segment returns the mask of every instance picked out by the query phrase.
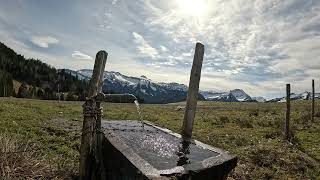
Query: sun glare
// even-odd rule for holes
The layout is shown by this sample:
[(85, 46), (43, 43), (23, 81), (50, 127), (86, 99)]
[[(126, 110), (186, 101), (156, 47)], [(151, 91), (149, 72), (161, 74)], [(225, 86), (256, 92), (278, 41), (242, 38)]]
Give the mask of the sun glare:
[(179, 8), (179, 12), (185, 15), (192, 16), (203, 16), (201, 15), (205, 14), (206, 10), (207, 9), (206, 4), (204, 0), (177, 0), (178, 8)]

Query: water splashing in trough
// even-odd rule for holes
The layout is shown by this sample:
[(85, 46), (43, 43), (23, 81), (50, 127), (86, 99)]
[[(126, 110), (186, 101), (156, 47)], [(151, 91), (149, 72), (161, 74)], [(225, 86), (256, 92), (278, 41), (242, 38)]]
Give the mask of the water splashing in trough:
[(139, 118), (143, 129), (144, 131), (144, 124), (141, 111), (140, 106), (140, 105), (137, 99), (134, 101), (134, 102), (136, 106), (138, 114), (139, 114)]

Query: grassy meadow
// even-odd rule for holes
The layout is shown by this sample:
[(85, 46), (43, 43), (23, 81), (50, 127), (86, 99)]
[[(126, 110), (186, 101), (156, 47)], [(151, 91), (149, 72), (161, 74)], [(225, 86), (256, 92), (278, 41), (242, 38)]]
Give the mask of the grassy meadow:
[[(314, 123), (310, 123), (310, 101), (293, 101), (291, 105), (292, 111), (291, 116), (292, 138), (290, 144), (283, 139), (283, 127), (285, 116), (285, 103), (233, 103), (211, 102), (198, 102), (198, 106), (193, 133), (194, 138), (210, 145), (224, 149), (239, 157), (239, 161), (235, 171), (231, 173), (229, 179), (320, 179), (320, 101), (316, 101), (316, 115)], [(63, 102), (8, 98), (0, 98), (0, 179), (15, 179), (19, 176), (34, 178), (44, 178), (69, 179), (77, 177), (82, 119), (82, 102)], [(167, 128), (179, 133), (184, 113), (184, 110), (177, 110), (177, 106), (183, 106), (184, 102), (165, 105), (157, 105), (141, 104), (143, 119), (152, 122), (157, 125)], [(120, 104), (104, 103), (104, 118), (113, 120), (138, 119), (135, 104)]]

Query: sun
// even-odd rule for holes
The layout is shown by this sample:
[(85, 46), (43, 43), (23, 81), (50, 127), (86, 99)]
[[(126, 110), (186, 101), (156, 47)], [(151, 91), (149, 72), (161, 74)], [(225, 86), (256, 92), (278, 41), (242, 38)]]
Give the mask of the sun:
[(206, 0), (177, 0), (178, 10), (181, 14), (188, 16), (200, 17), (201, 16), (205, 14), (207, 9), (207, 5), (205, 1)]

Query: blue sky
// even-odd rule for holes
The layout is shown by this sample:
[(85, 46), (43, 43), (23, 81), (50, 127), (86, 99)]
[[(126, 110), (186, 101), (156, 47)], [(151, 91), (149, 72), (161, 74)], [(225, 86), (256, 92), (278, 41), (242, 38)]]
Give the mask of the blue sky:
[(317, 88), (319, 88), (320, 76), (320, 0), (312, 0), (187, 0), (80, 0), (0, 0), (0, 41), (27, 57), (38, 58), (58, 68), (68, 68), (76, 70), (86, 68), (92, 68), (96, 51), (103, 49), (109, 53), (106, 69), (120, 72), (127, 75), (137, 76), (144, 75), (155, 81), (168, 82), (188, 83), (195, 43), (200, 42), (205, 45), (205, 54), (200, 87), (203, 90), (224, 91), (240, 87), (253, 96), (264, 96), (269, 98), (275, 96), (284, 95), (286, 83), (291, 83), (293, 91), (297, 92), (310, 90), (311, 79), (315, 78)]

